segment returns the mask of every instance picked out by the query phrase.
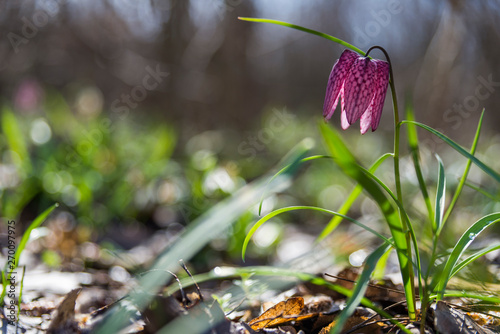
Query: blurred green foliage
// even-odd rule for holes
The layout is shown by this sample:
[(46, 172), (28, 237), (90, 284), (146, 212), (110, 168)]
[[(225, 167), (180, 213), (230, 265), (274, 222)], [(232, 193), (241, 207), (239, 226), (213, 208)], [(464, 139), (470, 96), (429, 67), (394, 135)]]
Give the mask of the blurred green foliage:
[[(150, 117), (142, 117), (143, 109), (126, 115), (115, 115), (110, 111), (103, 110), (94, 89), (81, 89), (76, 102), (67, 100), (57, 91), (47, 91), (37, 104), (27, 109), (14, 103), (2, 105), (0, 112), (1, 121), (0, 144), (0, 216), (14, 219), (29, 220), (56, 201), (62, 204), (59, 210), (70, 212), (78, 225), (92, 228), (94, 240), (104, 233), (111, 224), (124, 224), (135, 222), (157, 229), (167, 228), (173, 224), (185, 226), (213, 206), (239, 189), (255, 176), (263, 174), (282, 159), (282, 152), (294, 147), (315, 124), (293, 119), (277, 128), (270, 127), (268, 122), (276, 122), (276, 111), (270, 110), (262, 120), (261, 130), (243, 135), (243, 139), (230, 132), (208, 131), (188, 136), (168, 122)], [(240, 258), (241, 246), (250, 225), (255, 219), (257, 211), (250, 208), (224, 235), (216, 239), (196, 259), (205, 264), (219, 261), (221, 253), (227, 260)], [(252, 248), (249, 254), (265, 258), (272, 253), (278, 243), (281, 231), (268, 243)], [(246, 154), (238, 148), (247, 140), (250, 144), (253, 136), (260, 142), (247, 146), (256, 151), (255, 156)], [(45, 254), (44, 259), (53, 266), (59, 263), (53, 254)], [(298, 194), (299, 197), (318, 196), (313, 191)], [(283, 195), (284, 204), (295, 200)], [(86, 100), (86, 107), (81, 106), (81, 100)], [(181, 135), (185, 137), (183, 142), (179, 143)], [(273, 199), (271, 205), (277, 204), (277, 199)], [(280, 231), (283, 224), (278, 221)]]
[[(148, 116), (140, 107), (125, 116), (105, 109), (96, 100), (95, 89), (87, 88), (80, 91), (74, 101), (64, 98), (59, 92), (47, 91), (41, 101), (32, 109), (23, 109), (15, 103), (2, 105), (0, 113), (0, 209), (1, 217), (31, 219), (55, 202), (61, 203), (61, 210), (71, 212), (78, 225), (92, 228), (94, 241), (113, 224), (117, 226), (136, 222), (153, 230), (188, 227), (190, 222), (258, 176), (264, 175), (280, 161), (284, 154), (305, 138), (310, 137), (317, 143), (311, 154), (324, 154), (317, 128), (318, 115), (312, 114), (309, 119), (300, 118), (297, 111), (268, 107), (255, 122), (253, 131), (238, 133), (231, 129), (219, 129), (197, 133), (194, 129), (176, 128), (174, 123)], [(313, 205), (336, 211), (355, 184), (343, 175), (331, 161), (324, 159), (302, 164), (289, 190), (271, 197), (264, 202), (263, 214), (275, 208), (293, 205)], [(250, 243), (247, 261), (271, 259), (285, 236), (285, 226), (292, 224), (312, 235), (318, 235), (329, 219), (324, 216), (302, 212), (274, 218), (268, 228), (258, 239), (263, 242)], [(258, 209), (250, 206), (247, 212), (223, 234), (211, 242), (194, 260), (205, 267), (217, 265), (219, 261), (239, 261), (242, 244), (252, 224), (258, 220)], [(343, 132), (346, 142), (367, 167), (380, 155), (393, 149), (381, 128), (374, 137), (371, 133), (362, 136), (355, 130)], [(452, 218), (455, 223), (467, 224), (476, 214), (497, 209), (499, 203), (466, 188), (460, 214)], [(414, 215), (425, 219), (423, 200), (414, 192), (416, 181), (413, 171), (409, 168), (410, 158), (405, 154), (402, 161), (403, 173), (403, 188), (414, 201)], [(378, 222), (378, 210), (363, 194), (349, 212), (350, 216)], [(452, 152), (446, 151), (440, 154), (452, 173), (448, 178), (452, 190), (465, 163)], [(482, 159), (495, 167), (500, 140), (498, 136), (484, 139)], [(429, 182), (435, 182), (433, 151), (441, 145), (430, 148), (422, 147), (423, 171)], [(389, 186), (393, 182), (390, 165), (385, 165), (378, 174)], [(483, 181), (482, 175), (473, 169), (470, 181), (477, 185)]]
[(35, 204), (37, 209), (54, 202), (61, 202), (77, 216), (79, 221), (95, 226), (105, 224), (113, 219), (124, 221), (134, 217), (156, 205), (176, 201), (175, 196), (171, 198), (166, 197), (150, 196), (151, 192), (157, 190), (160, 185), (174, 175), (176, 171), (170, 164), (171, 155), (175, 147), (177, 135), (172, 127), (162, 123), (144, 125), (134, 124), (131, 119), (113, 119), (102, 114), (98, 109), (92, 114), (83, 114), (74, 111), (58, 93), (47, 94), (45, 103), (35, 112), (15, 112), (5, 105), (1, 111), (2, 127), (0, 152), (2, 157), (1, 165), (3, 169), (9, 172), (0, 186), (1, 204), (3, 215), (16, 218), (28, 204)]

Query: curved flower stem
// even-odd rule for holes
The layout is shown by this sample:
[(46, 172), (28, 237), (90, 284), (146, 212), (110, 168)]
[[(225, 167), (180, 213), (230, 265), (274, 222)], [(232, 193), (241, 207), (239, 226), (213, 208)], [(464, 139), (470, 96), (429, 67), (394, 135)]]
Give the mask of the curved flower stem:
[[(367, 57), (373, 49), (378, 49), (383, 52), (389, 64), (389, 71), (390, 79), (389, 83), (391, 90), (394, 114), (394, 167), (396, 191), (396, 195), (399, 202), (403, 205), (403, 201), (400, 172), (400, 161), (399, 157), (400, 149), (400, 128), (399, 111), (393, 73), (391, 60), (386, 50), (379, 46), (373, 46), (365, 54)], [(414, 284), (414, 274), (413, 267), (409, 265), (405, 276), (408, 282), (404, 282), (406, 295), (408, 304), (408, 309), (410, 320), (416, 320), (416, 304)], [(410, 224), (403, 212), (399, 208), (400, 219), (406, 235), (406, 241), (408, 253), (407, 255), (410, 260), (412, 258), (411, 251), (411, 237), (408, 225)], [(421, 284), (418, 285), (422, 288)]]
[(355, 46), (345, 41), (330, 35), (311, 29), (300, 26), (286, 22), (277, 20), (270, 19), (256, 18), (242, 17), (238, 17), (239, 20), (253, 22), (269, 23), (279, 25), (298, 30), (311, 34), (319, 36), (332, 41), (350, 49), (362, 55), (366, 55), (363, 51)]

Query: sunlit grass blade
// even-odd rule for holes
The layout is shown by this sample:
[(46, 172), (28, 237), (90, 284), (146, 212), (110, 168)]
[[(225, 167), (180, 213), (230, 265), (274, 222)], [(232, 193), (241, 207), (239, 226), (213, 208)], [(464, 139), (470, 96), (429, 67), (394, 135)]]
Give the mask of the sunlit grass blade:
[(19, 317), (21, 311), (22, 299), (23, 292), (24, 288), (24, 281), (26, 270), (26, 266), (23, 266), (23, 269), (21, 277), (19, 291), (18, 304), (17, 319), (21, 319)]
[(282, 213), (299, 210), (308, 210), (317, 211), (334, 215), (339, 216), (343, 219), (347, 220), (359, 226), (373, 234), (378, 237), (384, 241), (389, 243), (393, 246), (395, 245), (385, 237), (376, 231), (372, 229), (352, 218), (336, 212), (322, 208), (318, 207), (310, 206), (294, 206), (290, 207), (287, 207), (275, 210), (266, 215), (257, 221), (248, 233), (244, 241), (242, 249), (242, 256), (243, 262), (245, 259), (246, 251), (249, 243), (252, 237), (259, 227), (266, 222), (272, 218)]
[(55, 203), (50, 207), (40, 214), (28, 227), (24, 233), (20, 241), (15, 253), (15, 261), (16, 267), (19, 263), (19, 259), (30, 237), (31, 232), (36, 228), (40, 226), (52, 212), (56, 208), (59, 206), (59, 203)]
[[(359, 185), (356, 185), (347, 198), (338, 211), (338, 213), (343, 215), (347, 214), (347, 213), (361, 193), (363, 188)], [(317, 239), (318, 242), (322, 240), (336, 229), (336, 228), (342, 221), (342, 216), (334, 216), (320, 234)], [(377, 159), (374, 164), (369, 168), (370, 172), (374, 173), (377, 169), (388, 157), (392, 157), (394, 155), (391, 153), (386, 153)]]
[[(443, 225), (447, 220), (451, 214), (453, 209), (466, 182), (472, 163), (472, 162), (469, 158), (468, 160), (462, 176), (456, 189), (453, 197), (447, 209), (443, 219)], [(474, 155), (476, 150), (481, 130), (482, 126), (483, 118), (485, 111), (483, 108), (477, 128), (475, 136), (471, 147), (470, 154)]]
[(386, 277), (386, 269), (388, 260), (392, 250), (392, 248), (387, 250), (385, 254), (381, 257), (376, 266), (372, 275), (373, 280), (377, 280), (381, 281), (385, 279)]
[(395, 243), (405, 292), (408, 303), (409, 317), (414, 320), (416, 313), (416, 306), (413, 276), (413, 269), (411, 259), (411, 249), (410, 238), (407, 239), (407, 231), (404, 230), (403, 223), (399, 218), (399, 215), (391, 203), (375, 181), (367, 175), (359, 165), (356, 160), (339, 135), (334, 129), (323, 123), (320, 127), (321, 132), (328, 149), (336, 163), (346, 175), (357, 181), (376, 203), (379, 207), (384, 217), (388, 224)]
[(10, 109), (4, 106), (2, 111), (1, 120), (1, 128), (8, 145), (10, 149), (17, 154), (19, 159), (13, 159), (14, 162), (19, 162), (24, 172), (28, 172), (32, 166), (26, 145), (25, 138), (22, 131), (21, 126), (17, 120), (15, 116)]
[(354, 312), (356, 308), (360, 303), (361, 299), (363, 298), (370, 281), (370, 278), (379, 260), (391, 247), (390, 243), (386, 242), (380, 246), (372, 253), (367, 258), (363, 270), (357, 281), (353, 291), (353, 295), (348, 300), (344, 309), (336, 320), (336, 325), (330, 333), (337, 334), (341, 332), (348, 319)]
[(457, 273), (469, 264), (476, 260), (477, 259), (493, 251), (500, 249), (500, 244), (496, 244), (482, 249), (473, 254), (461, 262), (455, 265), (451, 274), (450, 279)]
[[(127, 297), (140, 309), (144, 309), (150, 302), (156, 292), (170, 279), (171, 275), (164, 275), (167, 270), (173, 272), (177, 270), (179, 259), (189, 260), (214, 238), (222, 234), (243, 214), (253, 205), (257, 205), (263, 192), (267, 189), (270, 194), (281, 191), (290, 185), (291, 174), (297, 168), (290, 168), (287, 172), (283, 173), (268, 185), (268, 181), (271, 176), (267, 175), (245, 186), (230, 197), (219, 203), (190, 223), (189, 227), (177, 241), (159, 255), (154, 264), (147, 273), (138, 279), (138, 289), (131, 292)], [(116, 333), (126, 325), (128, 317), (124, 308), (113, 307), (94, 333)], [(310, 146), (301, 143), (288, 158), (287, 163), (297, 164), (307, 153)]]
[(418, 126), (428, 131), (436, 136), (442, 140), (459, 153), (470, 160), (486, 173), (496, 180), (498, 182), (500, 182), (500, 175), (491, 168), (475, 157), (457, 143), (438, 131), (424, 124), (418, 122), (412, 121), (402, 121), (401, 124), (413, 124)]
[[(414, 230), (409, 217), (404, 207), (401, 203), (396, 197), (394, 193), (390, 190), (388, 186), (372, 173), (364, 168), (360, 168), (364, 173), (377, 183), (379, 186), (387, 192), (399, 209), (401, 213), (401, 217), (406, 220), (406, 225), (408, 228), (409, 235), (412, 241), (415, 252), (416, 260), (416, 265), (414, 262), (414, 267), (416, 268), (418, 275), (418, 280), (419, 284), (420, 294), (422, 294), (421, 268), (420, 256), (419, 253), (418, 244)], [(405, 255), (409, 258), (409, 253)], [(412, 260), (411, 258), (408, 260)]]
[[(316, 275), (296, 270), (282, 268), (262, 266), (253, 266), (249, 267), (236, 268), (232, 267), (220, 267), (208, 273), (198, 275), (194, 275), (192, 279), (188, 278), (181, 279), (181, 285), (185, 288), (193, 285), (195, 280), (198, 284), (200, 283), (212, 280), (222, 280), (234, 278), (252, 277), (252, 279), (256, 280), (263, 277), (294, 278), (301, 281), (311, 283), (315, 285), (325, 287), (341, 294), (347, 297), (353, 297), (353, 291), (328, 281), (323, 278)], [(386, 312), (375, 305), (364, 296), (360, 301), (360, 304), (373, 310), (397, 326), (406, 333), (411, 333), (405, 327)], [(175, 282), (166, 289), (166, 294), (170, 295), (178, 291), (180, 285)], [(170, 333), (171, 327), (166, 327), (162, 329), (162, 333)]]
[(452, 251), (439, 278), (439, 280), (436, 286), (436, 291), (438, 300), (442, 299), (448, 282), (452, 274), (457, 263), (464, 252), (478, 235), (486, 228), (491, 225), (500, 221), (500, 213), (494, 213), (483, 217), (477, 221), (466, 231), (464, 233), (455, 246)]
[[(319, 159), (331, 158), (330, 156), (322, 155), (315, 155), (317, 156), (312, 156), (304, 158), (299, 161), (295, 167), (297, 167), (303, 163), (306, 162)], [(292, 164), (288, 164), (277, 172), (277, 173), (272, 176), (268, 182), (268, 184), (272, 182), (275, 178), (284, 173), (289, 171), (291, 167), (295, 165)], [(260, 204), (259, 202), (258, 214), (261, 215), (262, 210), (263, 202), (266, 197), (267, 192), (265, 191), (264, 191), (261, 197)]]
[(13, 261), (14, 265), (12, 268), (9, 264), (13, 262), (8, 261), (5, 265), (2, 275), (3, 286), (2, 293), (0, 297), (0, 304), (3, 304), (7, 286), (6, 283), (10, 278), (12, 273), (19, 264), (19, 259), (26, 245), (29, 240), (30, 235), (33, 230), (38, 227), (43, 223), (53, 210), (60, 205), (56, 203), (47, 209), (34, 219), (32, 223), (28, 227), (24, 233), (18, 245), (14, 254)]
[[(476, 299), (485, 302), (495, 304), (500, 304), (500, 298), (495, 296), (478, 294), (477, 292), (463, 291), (447, 291), (444, 297), (448, 298), (461, 298)], [(431, 296), (435, 298), (438, 296)]]
[(330, 35), (314, 30), (293, 24), (282, 21), (269, 19), (257, 18), (239, 17), (238, 19), (245, 21), (253, 22), (268, 23), (279, 25), (298, 30), (311, 34), (319, 36), (344, 46), (364, 56), (365, 52), (354, 46), (340, 39)]
[(443, 227), (443, 220), (445, 203), (446, 187), (446, 180), (443, 163), (440, 157), (436, 153), (436, 158), (438, 161), (439, 166), (438, 171), (438, 178), (436, 194), (435, 209), (435, 215), (433, 225), (433, 230), (438, 237)]
[[(419, 147), (418, 136), (415, 125), (409, 123), (407, 132), (409, 147), (418, 181), (421, 192), (428, 212), (429, 222), (432, 222), (434, 215), (432, 206), (430, 198), (428, 193), (426, 184), (423, 175), (420, 164), (420, 160)], [(407, 103), (406, 112), (406, 118), (410, 121), (414, 121), (415, 119), (413, 108)]]

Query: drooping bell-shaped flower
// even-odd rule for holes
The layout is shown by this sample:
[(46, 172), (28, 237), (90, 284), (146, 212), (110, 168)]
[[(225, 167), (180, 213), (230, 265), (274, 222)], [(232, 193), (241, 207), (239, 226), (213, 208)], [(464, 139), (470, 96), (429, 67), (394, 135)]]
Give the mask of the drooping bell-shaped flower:
[(338, 102), (339, 96), (341, 99), (341, 125), (344, 130), (360, 118), (360, 123), (361, 133), (364, 134), (371, 127), (374, 132), (379, 124), (389, 81), (389, 77), (390, 67), (388, 62), (381, 60), (376, 60), (361, 56), (355, 52), (346, 49), (333, 67), (328, 82), (323, 112), (323, 116), (327, 121), (332, 117)]

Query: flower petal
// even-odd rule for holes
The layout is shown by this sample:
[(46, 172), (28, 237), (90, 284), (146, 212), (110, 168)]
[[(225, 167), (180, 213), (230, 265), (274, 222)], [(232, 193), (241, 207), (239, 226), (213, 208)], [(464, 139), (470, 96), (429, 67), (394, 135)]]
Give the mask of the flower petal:
[(389, 80), (389, 76), (390, 68), (388, 63), (384, 61), (380, 60), (375, 60), (377, 67), (375, 78), (373, 83), (375, 94), (368, 110), (372, 116), (371, 119), (371, 123), (372, 131), (376, 130), (378, 126), (380, 121), (386, 95), (388, 87)]
[(370, 105), (374, 92), (372, 85), (373, 77), (376, 72), (376, 64), (367, 57), (359, 57), (352, 66), (345, 83), (346, 107), (346, 114), (348, 122), (351, 124), (357, 121)]
[(323, 116), (327, 121), (331, 118), (334, 112), (338, 102), (340, 91), (343, 85), (351, 67), (354, 62), (359, 56), (358, 54), (352, 51), (348, 50), (344, 50), (341, 56), (337, 61), (333, 67), (329, 77), (325, 99), (323, 111)]
[(343, 130), (346, 130), (350, 125), (348, 121), (347, 120), (345, 108), (345, 102), (344, 91), (344, 87), (342, 87), (341, 92), (341, 126)]
[(361, 116), (360, 120), (360, 124), (361, 134), (365, 134), (372, 124), (372, 116), (373, 116), (371, 111), (370, 108)]

